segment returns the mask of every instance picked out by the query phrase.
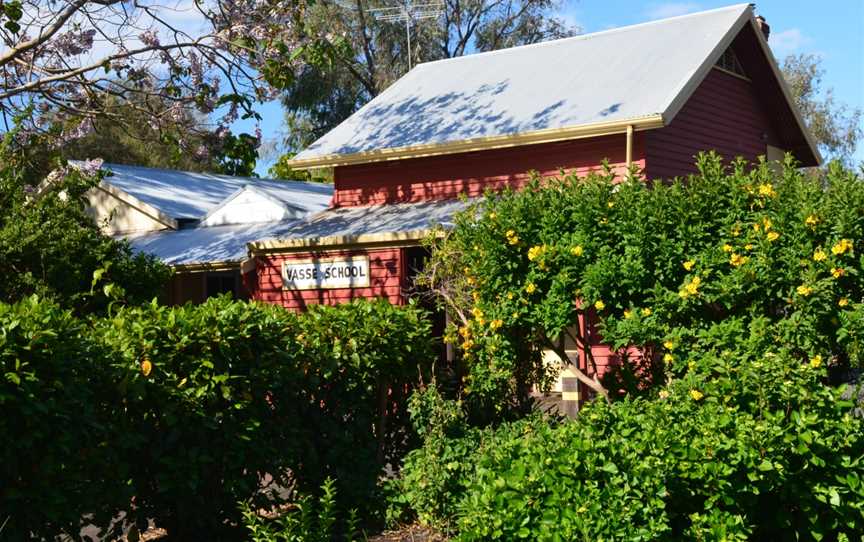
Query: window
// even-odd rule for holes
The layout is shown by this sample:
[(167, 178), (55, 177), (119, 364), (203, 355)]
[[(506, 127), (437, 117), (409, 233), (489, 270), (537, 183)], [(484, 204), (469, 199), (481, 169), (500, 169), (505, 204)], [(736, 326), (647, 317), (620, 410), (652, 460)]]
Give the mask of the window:
[(226, 293), (230, 293), (233, 298), (238, 298), (237, 291), (238, 273), (234, 272), (212, 272), (207, 274), (206, 279), (206, 284), (205, 299)]
[(747, 77), (737, 57), (731, 47), (724, 52), (718, 60), (715, 66), (721, 69), (743, 77)]

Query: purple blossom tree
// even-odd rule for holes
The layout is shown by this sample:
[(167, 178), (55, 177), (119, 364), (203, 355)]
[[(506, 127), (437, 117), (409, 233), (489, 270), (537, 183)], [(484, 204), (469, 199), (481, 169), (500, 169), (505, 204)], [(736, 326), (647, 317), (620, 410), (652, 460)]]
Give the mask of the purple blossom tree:
[(10, 131), (13, 118), (24, 118), (24, 128), (33, 133), (45, 133), (52, 127), (63, 125), (57, 146), (66, 140), (86, 135), (92, 128), (92, 119), (110, 117), (122, 124), (124, 115), (105, 106), (108, 102), (129, 104), (158, 103), (160, 107), (139, 108), (154, 129), (191, 119), (211, 133), (240, 117), (255, 118), (254, 102), (276, 98), (281, 77), (292, 72), (303, 56), (295, 53), (305, 47), (302, 28), (305, 0), (0, 0), (0, 123), (0, 131)]

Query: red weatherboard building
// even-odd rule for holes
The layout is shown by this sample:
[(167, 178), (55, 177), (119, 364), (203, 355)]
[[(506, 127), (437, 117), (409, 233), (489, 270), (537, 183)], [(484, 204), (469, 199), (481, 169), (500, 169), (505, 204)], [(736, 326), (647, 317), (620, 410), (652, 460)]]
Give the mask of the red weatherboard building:
[[(779, 159), (788, 151), (804, 166), (817, 166), (821, 158), (792, 101), (766, 40), (768, 28), (747, 3), (720, 9), (534, 45), (421, 64), (293, 160), (296, 168), (333, 167), (335, 183), (332, 207), (277, 238), (249, 244), (251, 258), (243, 267), (252, 298), (301, 310), (310, 303), (338, 303), (361, 297), (383, 297), (397, 304), (404, 303), (414, 268), (423, 257), (418, 243), (436, 223), (445, 226), (462, 205), (457, 196), (479, 196), (487, 189), (523, 185), (532, 170), (544, 176), (559, 175), (562, 170), (581, 174), (601, 168), (604, 161), (623, 174), (633, 164), (648, 178), (670, 178), (694, 172), (694, 157), (699, 151), (714, 150), (730, 160), (736, 157)], [(598, 345), (594, 357), (612, 362), (610, 351)], [(293, 280), (314, 270), (312, 280)]]

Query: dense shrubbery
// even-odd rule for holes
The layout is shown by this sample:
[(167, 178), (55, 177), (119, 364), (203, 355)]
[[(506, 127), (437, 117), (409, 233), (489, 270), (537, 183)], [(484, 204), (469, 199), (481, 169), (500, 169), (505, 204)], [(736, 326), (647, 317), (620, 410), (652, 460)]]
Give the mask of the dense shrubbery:
[(648, 184), (636, 177), (618, 184), (613, 174), (537, 181), (522, 191), (490, 197), (459, 217), (455, 230), (436, 244), (429, 280), (446, 298), (459, 327), (450, 330), (450, 338), (464, 350), (468, 368), (465, 400), (483, 404), (502, 404), (506, 398), (529, 389), (523, 382), (542, 382), (547, 375), (538, 350), (558, 348), (558, 338), (569, 333), (578, 345), (589, 340), (575, 323), (586, 307), (595, 312), (605, 342), (616, 347), (643, 346), (649, 367), (626, 367), (616, 380), (592, 382), (591, 367), (582, 379), (603, 394), (637, 393), (647, 378), (658, 381), (684, 370), (667, 343), (683, 350), (715, 324), (732, 317), (765, 317), (771, 320), (774, 345), (788, 347), (804, 360), (820, 354), (826, 363), (837, 366), (862, 365), (860, 319), (864, 282), (861, 241), (864, 237), (864, 182), (852, 172), (832, 166), (819, 177), (801, 172), (788, 163), (780, 175), (764, 163), (750, 170), (742, 161), (729, 170), (724, 169), (717, 155), (700, 158), (700, 173), (682, 182)]
[(15, 305), (0, 305), (0, 409), (0, 440), (15, 445), (2, 447), (0, 474), (0, 524), (6, 520), (4, 537), (31, 531), (44, 537), (62, 531), (75, 532), (84, 514), (103, 513), (92, 520), (102, 526), (110, 515), (124, 509), (140, 524), (153, 517), (177, 539), (229, 539), (241, 527), (238, 500), (257, 506), (270, 503), (259, 490), (264, 473), (304, 492), (315, 492), (328, 476), (338, 480), (340, 497), (347, 506), (371, 494), (386, 461), (396, 461), (411, 439), (400, 395), (427, 372), (431, 362), (429, 327), (420, 310), (362, 301), (337, 307), (315, 307), (300, 315), (271, 306), (212, 300), (200, 306), (168, 308), (155, 305), (121, 309), (111, 318), (80, 321), (54, 305), (34, 298)]
[[(788, 352), (771, 350), (768, 320), (760, 320), (748, 330), (736, 319), (729, 321), (723, 337), (705, 340), (685, 359), (687, 374), (670, 382), (654, 399), (629, 397), (611, 404), (596, 403), (585, 409), (577, 422), (563, 423), (535, 418), (502, 425), (496, 429), (453, 429), (457, 415), (450, 414), (442, 432), (426, 435), (426, 445), (407, 456), (403, 476), (403, 497), (424, 522), (456, 529), (458, 540), (828, 540), (837, 540), (838, 534), (859, 535), (864, 529), (864, 422), (852, 415), (853, 403), (841, 400), (842, 390), (825, 386), (825, 367), (817, 363), (802, 364)], [(438, 412), (447, 412), (448, 405), (439, 401)], [(436, 397), (434, 390), (423, 395)]]
[(0, 269), (4, 273), (0, 285), (0, 302), (13, 302), (35, 294), (52, 300), (79, 313), (102, 312), (112, 301), (132, 304), (146, 302), (161, 294), (171, 272), (169, 268), (150, 255), (134, 254), (128, 243), (104, 235), (85, 210), (86, 192), (98, 184), (101, 174), (72, 167), (60, 167), (59, 160), (53, 173), (43, 180), (44, 163), (40, 168), (29, 162), (45, 160), (49, 153), (42, 153), (37, 157), (23, 156), (20, 149), (11, 151), (17, 133), (13, 131), (6, 134), (0, 142)]
[[(459, 540), (829, 540), (856, 539), (864, 529), (864, 426), (830, 376), (862, 365), (864, 338), (864, 257), (864, 183), (855, 174), (832, 166), (818, 178), (799, 172), (789, 165), (778, 175), (764, 163), (749, 171), (742, 162), (725, 172), (716, 156), (700, 159), (701, 174), (680, 183), (647, 185), (634, 179), (617, 184), (612, 175), (535, 182), (522, 192), (490, 197), (460, 217), (453, 232), (437, 242), (427, 277), (459, 323), (448, 335), (464, 351), (466, 382), (449, 401), (432, 388), (415, 398), (415, 420), (424, 434), (424, 446), (406, 456), (398, 503), (413, 510), (422, 521), (449, 528)], [(575, 323), (586, 309), (595, 314), (604, 340), (617, 348), (640, 346), (647, 363), (637, 366), (626, 361), (620, 371), (595, 380), (590, 364), (582, 379), (611, 400), (589, 405), (573, 423), (534, 417), (479, 429), (473, 422), (508, 419), (509, 398), (549, 378), (539, 353), (546, 347), (567, 358), (557, 341), (567, 332), (578, 345), (589, 341)]]

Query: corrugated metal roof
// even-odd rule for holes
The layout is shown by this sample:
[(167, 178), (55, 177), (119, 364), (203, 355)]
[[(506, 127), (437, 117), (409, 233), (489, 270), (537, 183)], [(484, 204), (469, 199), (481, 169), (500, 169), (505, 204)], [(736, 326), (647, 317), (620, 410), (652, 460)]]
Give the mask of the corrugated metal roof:
[(723, 53), (717, 47), (752, 14), (748, 3), (554, 41), (420, 64), (337, 127), (295, 156), (296, 161), (425, 145), (445, 144), (460, 141), (630, 120), (677, 111), (675, 101), (701, 69), (713, 62), (712, 55)]
[(333, 187), (325, 184), (208, 174), (104, 163), (103, 168), (114, 174), (106, 177), (105, 181), (147, 204), (151, 205), (173, 219), (199, 219), (246, 185), (252, 186), (289, 205), (312, 211), (328, 206), (332, 197)]
[(329, 209), (305, 219), (266, 223), (205, 227), (176, 230), (167, 230), (128, 237), (133, 250), (151, 254), (170, 265), (210, 264), (242, 261), (247, 255), (247, 244), (251, 242), (284, 239), (311, 239), (335, 236), (352, 236), (364, 234), (410, 232), (426, 230), (436, 225), (451, 226), (453, 215), (466, 207), (469, 203), (459, 200)]
[(451, 199), (447, 200), (412, 203), (391, 204), (357, 207), (346, 207), (329, 209), (300, 221), (280, 232), (270, 235), (260, 235), (256, 241), (263, 241), (294, 239), (317, 239), (329, 237), (348, 237), (373, 234), (413, 232), (427, 230), (437, 225), (451, 227), (454, 214), (466, 208), (471, 200)]
[(194, 228), (178, 230), (166, 230), (127, 237), (134, 251), (147, 253), (155, 256), (165, 263), (171, 265), (184, 265), (233, 262), (239, 262), (247, 257), (247, 243), (257, 240), (263, 235), (268, 236), (280, 235), (282, 231), (289, 228), (298, 221), (293, 219), (282, 222), (232, 225)]

